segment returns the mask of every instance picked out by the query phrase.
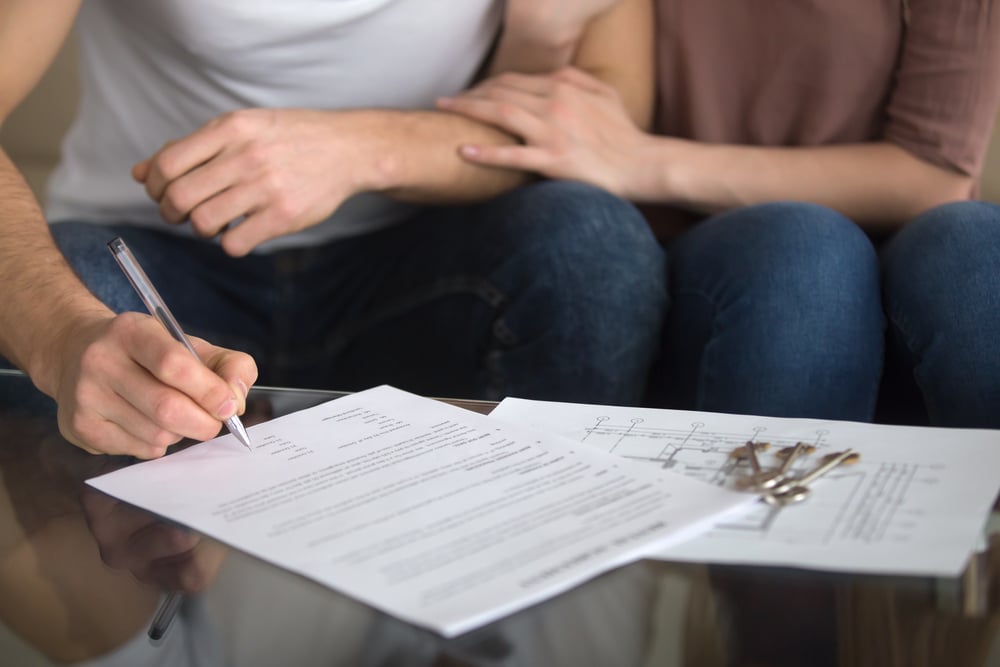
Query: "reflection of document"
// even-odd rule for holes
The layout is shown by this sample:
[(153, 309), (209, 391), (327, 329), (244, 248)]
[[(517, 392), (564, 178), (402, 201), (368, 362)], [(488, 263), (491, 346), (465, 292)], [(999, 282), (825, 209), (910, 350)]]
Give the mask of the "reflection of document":
[(797, 473), (814, 466), (823, 454), (850, 448), (861, 454), (860, 462), (834, 470), (813, 484), (813, 492), (804, 503), (777, 509), (762, 504), (737, 520), (725, 521), (698, 538), (657, 552), (666, 559), (794, 566), (861, 572), (942, 575), (957, 575), (977, 543), (1000, 485), (1000, 431), (904, 427), (818, 420), (771, 418), (710, 413), (565, 404), (505, 399), (490, 416), (569, 437), (618, 456), (648, 464), (649, 469), (669, 470), (725, 487), (748, 475), (747, 466), (728, 454), (748, 440), (772, 443), (768, 453), (762, 456), (762, 465), (776, 468), (775, 452), (803, 440), (818, 450), (792, 467)]
[(747, 497), (679, 476), (668, 476), (554, 436), (536, 433), (449, 405), (383, 386), (339, 399), (251, 428), (255, 451), (251, 456), (229, 435), (154, 461), (135, 465), (88, 481), (96, 488), (174, 520), (283, 567), (293, 570), (402, 618), (452, 636), (540, 600), (657, 547), (662, 548), (707, 527), (720, 513), (747, 508)]

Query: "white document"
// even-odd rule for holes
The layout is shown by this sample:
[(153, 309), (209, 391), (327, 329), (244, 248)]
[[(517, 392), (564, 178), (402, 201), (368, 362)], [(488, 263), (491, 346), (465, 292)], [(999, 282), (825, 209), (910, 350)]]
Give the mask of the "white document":
[(777, 509), (761, 502), (754, 511), (721, 523), (703, 536), (651, 554), (662, 559), (703, 562), (779, 565), (853, 572), (954, 576), (960, 572), (978, 542), (1000, 486), (1000, 431), (889, 426), (824, 420), (786, 419), (684, 411), (596, 406), (505, 399), (490, 416), (569, 437), (630, 460), (646, 463), (650, 469), (675, 472), (722, 487), (735, 488), (750, 475), (747, 463), (729, 455), (749, 440), (771, 444), (760, 460), (765, 469), (779, 465), (775, 453), (800, 441), (815, 446), (817, 451), (792, 466), (793, 473), (815, 467), (823, 455), (851, 448), (862, 455), (858, 463), (838, 467), (812, 484), (812, 494), (802, 503)]
[(299, 573), (403, 619), (451, 637), (546, 598), (609, 569), (707, 529), (721, 514), (747, 510), (747, 496), (679, 476), (665, 475), (554, 435), (543, 434), (385, 386), (338, 399), (250, 428), (254, 452), (250, 454), (230, 434), (159, 459), (131, 466), (88, 481), (97, 489), (154, 512), (280, 566)]

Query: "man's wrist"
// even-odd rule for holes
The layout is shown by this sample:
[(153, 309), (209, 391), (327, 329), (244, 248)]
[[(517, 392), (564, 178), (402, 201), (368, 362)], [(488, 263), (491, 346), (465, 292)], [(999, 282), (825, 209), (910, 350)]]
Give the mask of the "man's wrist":
[(402, 111), (373, 109), (334, 111), (338, 118), (334, 130), (340, 137), (349, 136), (354, 143), (351, 153), (356, 161), (355, 181), (352, 185), (353, 192), (385, 192), (407, 185), (401, 147), (405, 145), (405, 126), (412, 122), (407, 112)]
[(67, 315), (65, 311), (60, 314), (57, 325), (35, 328), (40, 334), (32, 340), (25, 356), (24, 369), (39, 390), (52, 397), (56, 397), (64, 367), (68, 362), (68, 350), (79, 342), (85, 329), (97, 323), (114, 317), (113, 313), (98, 302), (96, 305), (78, 307), (74, 315)]

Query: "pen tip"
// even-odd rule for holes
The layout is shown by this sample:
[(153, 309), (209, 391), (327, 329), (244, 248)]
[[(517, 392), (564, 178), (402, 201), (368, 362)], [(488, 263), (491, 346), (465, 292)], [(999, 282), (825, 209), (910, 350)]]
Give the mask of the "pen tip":
[(226, 424), (232, 434), (246, 447), (248, 451), (252, 452), (253, 450), (249, 436), (245, 428), (239, 418), (235, 416), (226, 421)]

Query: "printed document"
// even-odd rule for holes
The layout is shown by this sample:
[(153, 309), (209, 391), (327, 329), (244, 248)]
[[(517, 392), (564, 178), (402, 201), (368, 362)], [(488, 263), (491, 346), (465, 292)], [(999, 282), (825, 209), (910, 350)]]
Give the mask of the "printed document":
[(696, 539), (658, 550), (652, 556), (670, 560), (790, 566), (828, 570), (872, 573), (953, 576), (959, 573), (977, 546), (1000, 487), (1000, 431), (892, 426), (836, 421), (772, 418), (702, 412), (616, 407), (505, 399), (490, 416), (564, 436), (660, 471), (677, 473), (725, 488), (735, 488), (746, 482), (751, 473), (747, 460), (732, 454), (750, 440), (768, 445), (760, 457), (761, 466), (769, 470), (780, 466), (780, 455), (802, 441), (816, 451), (794, 461), (791, 471), (796, 476), (816, 466), (825, 455), (850, 448), (861, 455), (855, 463), (839, 466), (810, 485), (811, 493), (802, 503), (777, 508), (759, 502), (755, 510), (723, 522)]
[(554, 435), (538, 432), (383, 385), (249, 428), (254, 450), (251, 454), (229, 434), (156, 460), (136, 464), (88, 481), (93, 487), (347, 594), (395, 616), (452, 637), (551, 596), (600, 573), (704, 531), (718, 519), (748, 510), (752, 497), (643, 466)]

